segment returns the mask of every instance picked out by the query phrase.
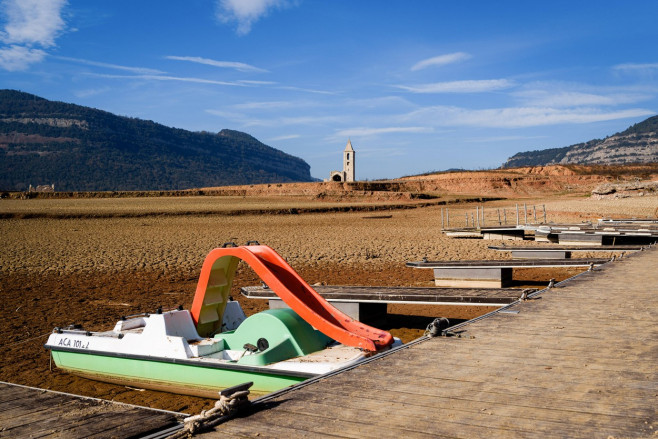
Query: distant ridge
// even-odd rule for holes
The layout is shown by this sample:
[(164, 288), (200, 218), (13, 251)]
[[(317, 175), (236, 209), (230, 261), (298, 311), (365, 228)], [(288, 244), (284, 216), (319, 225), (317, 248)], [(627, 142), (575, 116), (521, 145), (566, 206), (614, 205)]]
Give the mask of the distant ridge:
[(308, 164), (303, 160), (268, 146), (246, 133), (224, 129), (218, 133), (194, 132), (169, 127), (146, 120), (117, 116), (108, 112), (77, 105), (52, 101), (33, 95), (13, 90), (0, 90), (0, 190), (26, 190), (29, 185), (55, 184), (55, 190), (76, 191), (172, 190), (245, 184), (313, 181)]
[(624, 131), (602, 139), (597, 139), (586, 142), (565, 147), (523, 152), (516, 154), (508, 159), (501, 167), (505, 168), (531, 166), (543, 166), (553, 164), (599, 164), (612, 165), (636, 163), (651, 163), (658, 162), (658, 116), (654, 116), (632, 126)]

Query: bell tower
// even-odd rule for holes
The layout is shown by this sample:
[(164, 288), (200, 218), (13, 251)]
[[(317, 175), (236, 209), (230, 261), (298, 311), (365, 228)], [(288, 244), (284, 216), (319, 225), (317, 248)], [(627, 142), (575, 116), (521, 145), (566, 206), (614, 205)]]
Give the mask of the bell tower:
[(344, 151), (343, 166), (344, 182), (351, 182), (355, 181), (355, 152), (353, 148), (350, 140), (348, 140), (346, 147)]

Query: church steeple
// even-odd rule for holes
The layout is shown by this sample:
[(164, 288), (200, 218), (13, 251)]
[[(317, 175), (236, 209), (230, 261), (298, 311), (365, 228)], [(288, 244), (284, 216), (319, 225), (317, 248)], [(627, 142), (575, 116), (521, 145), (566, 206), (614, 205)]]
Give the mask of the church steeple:
[(352, 146), (350, 138), (348, 141), (344, 151), (343, 172), (345, 177), (344, 181), (349, 182), (355, 181), (355, 152)]

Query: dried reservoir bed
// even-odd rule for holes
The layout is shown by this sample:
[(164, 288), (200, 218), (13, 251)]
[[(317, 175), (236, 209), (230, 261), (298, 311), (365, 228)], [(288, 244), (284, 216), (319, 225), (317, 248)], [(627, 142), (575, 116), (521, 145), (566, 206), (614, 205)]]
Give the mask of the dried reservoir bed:
[[(103, 330), (112, 326), (121, 315), (191, 304), (198, 275), (206, 253), (228, 240), (242, 244), (252, 239), (275, 248), (310, 284), (417, 286), (432, 286), (432, 270), (416, 270), (403, 266), (409, 260), (501, 259), (509, 256), (486, 248), (502, 242), (446, 238), (440, 231), (440, 207), (432, 205), (410, 209), (398, 209), (389, 204), (387, 214), (373, 217), (363, 211), (298, 213), (302, 205), (311, 212), (328, 204), (307, 199), (219, 197), (134, 198), (130, 199), (78, 199), (0, 200), (0, 229), (4, 241), (0, 249), (0, 293), (4, 303), (0, 311), (0, 328), (3, 332), (0, 380), (177, 411), (196, 412), (209, 407), (213, 401), (100, 383), (49, 370), (49, 356), (42, 346), (53, 327), (79, 323), (89, 330)], [(584, 199), (525, 200), (529, 204), (545, 204), (551, 222), (579, 221), (605, 216), (650, 216), (658, 205), (657, 196), (609, 201)], [(457, 321), (471, 318), (489, 311), (487, 307), (413, 306), (389, 306), (390, 317), (385, 328), (406, 341), (419, 337), (432, 317), (445, 316)], [(518, 286), (544, 286), (550, 278), (566, 278), (579, 270), (515, 270)], [(232, 295), (240, 300), (248, 314), (264, 309), (266, 302), (241, 298), (238, 288), (259, 283), (250, 268), (240, 265)], [(461, 218), (476, 208), (473, 204), (450, 205), (453, 218)], [(515, 202), (496, 201), (484, 205), (490, 211), (504, 207), (511, 208)], [(276, 215), (262, 214), (271, 207)]]

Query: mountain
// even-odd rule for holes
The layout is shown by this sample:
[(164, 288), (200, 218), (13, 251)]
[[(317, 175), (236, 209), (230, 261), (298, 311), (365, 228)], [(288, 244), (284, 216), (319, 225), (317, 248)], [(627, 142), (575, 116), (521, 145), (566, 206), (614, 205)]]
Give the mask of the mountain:
[(309, 165), (303, 160), (263, 144), (249, 134), (225, 129), (218, 133), (194, 132), (169, 127), (146, 120), (117, 116), (108, 112), (77, 105), (51, 101), (29, 94), (12, 90), (0, 90), (0, 190), (25, 190), (31, 185), (54, 184), (57, 191), (156, 190), (167, 190), (245, 184), (313, 181)]
[(613, 165), (635, 163), (647, 163), (658, 162), (658, 115), (630, 127), (624, 131), (602, 139), (597, 139), (586, 142), (565, 147), (533, 151), (529, 151), (518, 153), (508, 159), (501, 167), (505, 168), (531, 166), (540, 166), (552, 164), (602, 164)]

